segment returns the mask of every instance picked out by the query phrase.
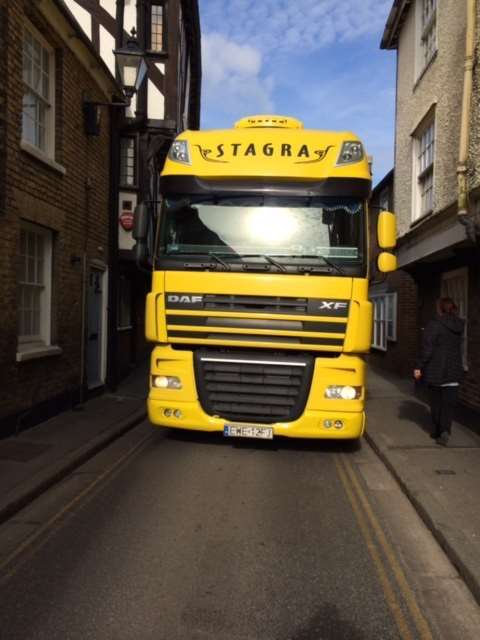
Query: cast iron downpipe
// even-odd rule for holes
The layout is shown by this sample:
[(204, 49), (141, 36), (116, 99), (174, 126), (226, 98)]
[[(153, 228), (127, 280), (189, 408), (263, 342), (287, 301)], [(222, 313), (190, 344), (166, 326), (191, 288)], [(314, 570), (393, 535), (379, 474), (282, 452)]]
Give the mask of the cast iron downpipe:
[(475, 243), (477, 234), (474, 215), (469, 210), (467, 172), (470, 129), (470, 120), (472, 96), (473, 67), (474, 63), (475, 41), (476, 0), (467, 0), (467, 14), (464, 77), (460, 133), (459, 157), (457, 169), (458, 196), (457, 207), (458, 221), (465, 226), (467, 237)]

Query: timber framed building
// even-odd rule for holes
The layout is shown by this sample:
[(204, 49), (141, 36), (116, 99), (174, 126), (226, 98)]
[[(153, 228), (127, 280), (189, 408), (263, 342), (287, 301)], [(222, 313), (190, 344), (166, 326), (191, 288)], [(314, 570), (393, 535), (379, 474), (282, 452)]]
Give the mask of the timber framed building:
[(149, 202), (153, 208), (158, 198), (158, 176), (173, 138), (184, 129), (198, 129), (200, 117), (201, 64), (199, 11), (197, 0), (64, 0), (66, 4), (110, 70), (115, 75), (114, 49), (124, 46), (134, 28), (140, 49), (144, 51), (148, 69), (147, 76), (129, 109), (115, 110), (112, 149), (117, 162), (113, 169), (115, 202), (116, 211), (111, 211), (116, 229), (112, 242), (117, 259), (113, 265), (110, 313), (109, 350), (111, 354), (108, 381), (112, 387), (148, 352), (144, 336), (144, 315), (145, 297), (150, 285), (147, 275), (139, 271), (133, 261), (131, 228), (133, 211), (138, 202)]

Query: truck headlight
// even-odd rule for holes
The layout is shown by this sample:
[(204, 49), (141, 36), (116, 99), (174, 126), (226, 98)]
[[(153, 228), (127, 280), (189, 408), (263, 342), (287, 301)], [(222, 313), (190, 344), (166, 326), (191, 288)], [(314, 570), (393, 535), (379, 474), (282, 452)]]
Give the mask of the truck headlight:
[(170, 160), (184, 164), (190, 165), (191, 163), (188, 140), (177, 140), (172, 143), (168, 155), (168, 157)]
[(364, 156), (363, 145), (358, 141), (347, 141), (343, 143), (339, 156), (337, 160), (337, 165), (347, 164), (354, 163), (358, 162), (362, 160)]
[(152, 376), (152, 386), (157, 388), (166, 389), (182, 389), (182, 385), (181, 381), (178, 377), (174, 376), (158, 376)]
[(363, 387), (346, 385), (342, 386), (338, 385), (330, 385), (325, 390), (325, 397), (329, 399), (333, 399), (352, 400), (360, 398)]

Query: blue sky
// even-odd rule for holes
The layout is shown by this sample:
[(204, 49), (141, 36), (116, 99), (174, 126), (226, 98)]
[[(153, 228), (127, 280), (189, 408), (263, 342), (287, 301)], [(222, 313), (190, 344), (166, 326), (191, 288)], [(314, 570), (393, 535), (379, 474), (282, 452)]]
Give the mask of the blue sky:
[(202, 82), (202, 128), (230, 127), (236, 120), (246, 115), (271, 113), (294, 116), (301, 119), (307, 128), (351, 130), (361, 137), (374, 161), (374, 183), (378, 182), (393, 166), (394, 99), (395, 95), (395, 53), (378, 49), (392, 0), (199, 0), (202, 34), (203, 77)]

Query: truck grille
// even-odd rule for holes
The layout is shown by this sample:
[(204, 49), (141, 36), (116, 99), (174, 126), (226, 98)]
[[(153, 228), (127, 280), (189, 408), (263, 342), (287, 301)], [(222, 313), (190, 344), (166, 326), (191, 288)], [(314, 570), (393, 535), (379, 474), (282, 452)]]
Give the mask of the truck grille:
[[(266, 347), (266, 343), (276, 345), (281, 348), (335, 351), (341, 351), (344, 344), (349, 308), (349, 300), (324, 300), (320, 299), (270, 296), (218, 295), (208, 294), (204, 295), (175, 293), (166, 295), (166, 316), (168, 340), (173, 343), (192, 343), (217, 344), (250, 342), (259, 343), (259, 348)], [(257, 313), (258, 317), (245, 317)]]
[(227, 420), (254, 423), (271, 423), (295, 420), (302, 414), (310, 387), (313, 370), (313, 357), (307, 355), (297, 356), (264, 354), (265, 352), (236, 354), (203, 350), (195, 352), (195, 367), (197, 387), (201, 404), (206, 413), (219, 416)]

